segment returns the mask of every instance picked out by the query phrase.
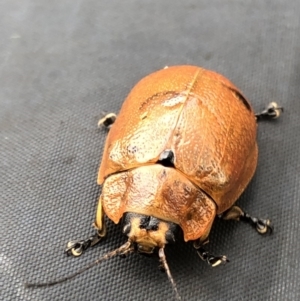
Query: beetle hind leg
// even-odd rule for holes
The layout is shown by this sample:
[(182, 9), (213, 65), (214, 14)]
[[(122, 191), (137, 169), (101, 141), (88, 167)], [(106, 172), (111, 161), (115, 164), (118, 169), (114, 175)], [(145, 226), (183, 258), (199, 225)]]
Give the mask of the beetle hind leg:
[(104, 127), (109, 129), (114, 122), (115, 122), (117, 115), (114, 113), (109, 113), (107, 114), (102, 118), (98, 121), (98, 127), (104, 126)]
[(225, 263), (229, 262), (229, 259), (224, 255), (219, 255), (217, 256), (213, 255), (209, 252), (202, 246), (207, 243), (208, 243), (208, 240), (203, 243), (202, 244), (200, 240), (196, 241), (195, 241), (193, 245), (197, 252), (197, 253), (201, 259), (211, 266), (214, 267), (218, 266)]
[(240, 207), (236, 206), (232, 206), (229, 210), (225, 211), (220, 217), (221, 217), (225, 220), (231, 220), (243, 221), (250, 224), (251, 225), (256, 229), (258, 233), (263, 234), (270, 233), (270, 235), (273, 231), (273, 227), (270, 220), (268, 219), (261, 219), (254, 217), (251, 216), (247, 213), (243, 211)]
[(92, 225), (95, 227), (96, 231), (93, 235), (88, 238), (84, 240), (72, 241), (68, 242), (67, 247), (64, 252), (69, 256), (71, 255), (75, 257), (81, 256), (83, 252), (89, 248), (94, 246), (104, 239), (103, 238), (106, 236), (106, 227), (104, 218), (104, 214), (102, 209), (101, 198), (100, 199), (97, 210), (96, 219), (95, 223)]

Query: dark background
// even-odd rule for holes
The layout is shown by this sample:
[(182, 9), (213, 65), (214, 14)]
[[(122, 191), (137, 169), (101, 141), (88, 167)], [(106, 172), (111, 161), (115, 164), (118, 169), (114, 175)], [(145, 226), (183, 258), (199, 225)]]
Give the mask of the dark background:
[(284, 106), (285, 112), (280, 120), (260, 124), (258, 129), (259, 163), (255, 177), (238, 202), (244, 209), (257, 216), (271, 218), (275, 227), (274, 236), (259, 236), (249, 225), (217, 220), (210, 238), (210, 251), (219, 254), (226, 254), (231, 260), (230, 264), (213, 269), (200, 260), (190, 244), (179, 243), (166, 251), (170, 267), (183, 300), (300, 300), (299, 277), (299, 227), (300, 121), (299, 117), (300, 101), (300, 2), (280, 0), (226, 1), (222, 0), (204, 1), (158, 1), (38, 0), (1, 0), (0, 5), (0, 180), (0, 290), (0, 300), (173, 300), (174, 296), (166, 275), (158, 271), (158, 259), (134, 255), (124, 259), (118, 257), (105, 262), (73, 280), (54, 287), (34, 290), (23, 289), (23, 281), (45, 281), (61, 277), (69, 274), (125, 242), (119, 227), (108, 221), (108, 237), (101, 245), (77, 259), (65, 257), (63, 251), (69, 239), (86, 237), (93, 232), (91, 226), (101, 188), (96, 185), (96, 177), (106, 133), (95, 126), (103, 111), (118, 111), (125, 96), (140, 78), (167, 65), (192, 64), (215, 70), (227, 76), (240, 88), (258, 112), (270, 101), (276, 101)]

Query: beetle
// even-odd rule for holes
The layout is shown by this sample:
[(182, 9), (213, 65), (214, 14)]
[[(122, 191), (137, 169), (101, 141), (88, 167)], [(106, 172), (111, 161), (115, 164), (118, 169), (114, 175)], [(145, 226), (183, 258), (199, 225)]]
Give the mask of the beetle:
[[(118, 254), (124, 254), (136, 251), (150, 255), (157, 250), (161, 262), (172, 284), (178, 299), (179, 295), (167, 263), (164, 251), (165, 246), (176, 241), (178, 231), (182, 231), (184, 240), (192, 241), (199, 257), (213, 267), (229, 261), (225, 255), (217, 256), (208, 252), (205, 248), (213, 222), (218, 215), (224, 219), (242, 220), (252, 224), (259, 233), (263, 234), (273, 231), (270, 220), (253, 217), (234, 204), (248, 185), (256, 169), (258, 153), (256, 138), (257, 120), (267, 118), (277, 118), (283, 109), (273, 102), (261, 113), (255, 114), (249, 102), (232, 82), (218, 73), (194, 66), (175, 66), (164, 68), (145, 77), (134, 87), (124, 102), (118, 116), (112, 113), (108, 114), (98, 123), (110, 129), (107, 138), (97, 180), (98, 184), (103, 186), (97, 209), (95, 223), (96, 233), (88, 239), (68, 242), (66, 253), (78, 256), (89, 247), (98, 243), (106, 236), (105, 215), (116, 224), (123, 222), (123, 233), (129, 238), (125, 244), (101, 258), (96, 263)], [(63, 282), (59, 280), (49, 284)]]

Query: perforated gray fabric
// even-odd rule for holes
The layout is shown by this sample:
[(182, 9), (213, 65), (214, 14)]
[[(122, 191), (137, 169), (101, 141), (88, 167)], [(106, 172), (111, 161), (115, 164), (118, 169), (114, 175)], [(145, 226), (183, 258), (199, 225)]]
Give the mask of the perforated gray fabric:
[(108, 235), (105, 241), (79, 258), (65, 257), (63, 250), (70, 239), (84, 238), (93, 233), (91, 226), (101, 188), (96, 185), (96, 177), (106, 133), (96, 127), (102, 111), (118, 111), (125, 96), (140, 78), (167, 65), (190, 64), (197, 65), (220, 72), (229, 78), (241, 89), (258, 112), (270, 101), (276, 101), (286, 108), (282, 118), (272, 122), (261, 123), (258, 128), (259, 162), (255, 177), (238, 202), (241, 207), (256, 216), (272, 218), (275, 228), (274, 235), (265, 237), (259, 235), (247, 224), (217, 220), (211, 233), (209, 249), (216, 254), (226, 254), (231, 260), (229, 264), (213, 269), (199, 259), (191, 244), (180, 243), (166, 249), (169, 265), (183, 300), (300, 300), (299, 234), (300, 112), (300, 2), (279, 0), (227, 1), (221, 0), (155, 1), (39, 0), (26, 0), (20, 1), (2, 0), (0, 12), (0, 227), (0, 300), (174, 300), (174, 295), (166, 275), (158, 271), (158, 259), (132, 255), (124, 259), (117, 257), (109, 260), (68, 282), (48, 288), (30, 290), (23, 287), (25, 281), (43, 282), (66, 276), (125, 242), (120, 227), (108, 221)]

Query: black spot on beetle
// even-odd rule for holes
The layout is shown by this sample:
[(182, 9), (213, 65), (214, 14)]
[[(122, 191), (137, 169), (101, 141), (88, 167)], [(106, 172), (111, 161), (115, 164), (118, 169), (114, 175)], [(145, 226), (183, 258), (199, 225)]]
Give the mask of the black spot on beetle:
[(154, 224), (154, 225), (149, 224), (149, 226), (145, 228), (147, 229), (145, 230), (157, 231), (158, 229), (158, 224)]
[(129, 153), (133, 154), (137, 152), (138, 150), (137, 146), (135, 146), (129, 145), (127, 148), (128, 153)]
[(186, 216), (187, 221), (188, 220), (190, 220), (194, 217), (193, 216), (192, 212), (188, 212)]
[(139, 228), (142, 229), (146, 229), (146, 228), (148, 225), (150, 220), (150, 216), (142, 216), (140, 219), (140, 223)]
[(160, 174), (160, 179), (162, 179), (166, 178), (167, 175), (166, 170), (167, 169), (163, 169), (161, 173)]
[(162, 165), (166, 167), (174, 167), (174, 154), (172, 150), (165, 150), (160, 154), (159, 161), (158, 159), (157, 163)]
[(160, 220), (154, 217), (150, 216), (142, 216), (140, 220), (140, 229), (144, 229), (152, 231), (157, 231), (159, 227), (159, 224)]

